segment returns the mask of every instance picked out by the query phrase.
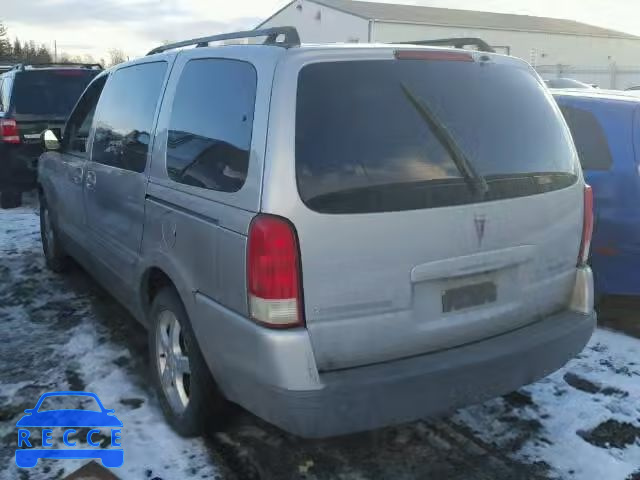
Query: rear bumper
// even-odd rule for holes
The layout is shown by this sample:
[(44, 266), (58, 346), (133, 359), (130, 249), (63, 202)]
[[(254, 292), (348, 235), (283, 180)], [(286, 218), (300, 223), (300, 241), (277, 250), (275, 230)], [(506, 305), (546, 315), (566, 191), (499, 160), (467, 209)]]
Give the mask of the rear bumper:
[(37, 160), (42, 151), (40, 145), (30, 144), (0, 144), (0, 191), (9, 190), (25, 191), (34, 188), (36, 184), (37, 174)]
[[(222, 339), (224, 351), (233, 347), (235, 355), (222, 358), (212, 350), (217, 342), (200, 344), (218, 382), (227, 397), (257, 415), (289, 432), (305, 437), (325, 437), (372, 429), (441, 414), (516, 390), (557, 370), (584, 348), (596, 325), (596, 313), (585, 314), (569, 311), (549, 317), (517, 330), (475, 343), (443, 351), (380, 364), (319, 374), (312, 363), (313, 356), (306, 331), (289, 332), (267, 331), (226, 310), (219, 310), (214, 323), (200, 317), (196, 330), (220, 322), (217, 337)], [(234, 346), (232, 326), (237, 321), (242, 322), (243, 339)]]

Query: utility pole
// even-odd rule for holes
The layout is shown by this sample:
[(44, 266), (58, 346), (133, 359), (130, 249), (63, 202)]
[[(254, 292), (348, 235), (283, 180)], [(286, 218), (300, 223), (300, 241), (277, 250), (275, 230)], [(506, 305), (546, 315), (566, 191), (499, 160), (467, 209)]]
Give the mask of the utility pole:
[(57, 63), (57, 42), (58, 41), (54, 40), (54, 63)]

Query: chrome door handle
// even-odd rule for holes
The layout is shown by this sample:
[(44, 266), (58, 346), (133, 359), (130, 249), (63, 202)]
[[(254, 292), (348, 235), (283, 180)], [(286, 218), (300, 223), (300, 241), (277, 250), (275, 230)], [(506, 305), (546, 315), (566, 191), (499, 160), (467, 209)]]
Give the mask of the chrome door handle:
[(86, 188), (91, 190), (95, 188), (96, 182), (96, 175), (94, 171), (87, 171), (85, 183)]
[(71, 175), (71, 180), (74, 184), (78, 184), (78, 185), (82, 183), (83, 171), (83, 169), (79, 167), (73, 169), (73, 171)]

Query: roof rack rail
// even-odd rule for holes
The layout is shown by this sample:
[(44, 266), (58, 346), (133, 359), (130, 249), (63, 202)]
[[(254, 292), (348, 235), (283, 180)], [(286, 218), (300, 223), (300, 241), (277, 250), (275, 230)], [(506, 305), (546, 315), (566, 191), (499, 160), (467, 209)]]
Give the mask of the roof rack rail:
[(495, 50), (485, 41), (479, 38), (468, 37), (466, 38), (453, 38), (439, 39), (425, 40), (402, 42), (395, 42), (398, 43), (431, 46), (450, 46), (461, 49), (467, 46), (476, 46), (479, 51), (495, 53)]
[[(264, 29), (235, 32), (197, 38), (173, 43), (157, 47), (146, 54), (151, 55), (182, 47), (194, 45), (197, 47), (206, 47), (210, 42), (234, 39), (261, 37), (267, 37), (263, 44), (279, 46), (286, 48), (300, 46), (300, 37), (295, 27), (286, 26)], [(283, 34), (284, 40), (278, 43), (277, 38)]]
[(49, 63), (20, 63), (13, 66), (11, 70), (17, 70), (24, 71), (27, 67), (34, 68), (66, 67), (76, 67), (102, 70), (103, 66), (98, 63), (77, 63), (69, 62), (65, 63), (61, 62), (51, 62)]

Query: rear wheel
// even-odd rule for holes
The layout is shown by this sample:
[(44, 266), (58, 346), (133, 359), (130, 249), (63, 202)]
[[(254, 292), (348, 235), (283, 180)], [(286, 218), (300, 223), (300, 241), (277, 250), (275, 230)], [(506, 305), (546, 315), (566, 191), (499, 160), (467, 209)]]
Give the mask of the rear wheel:
[(69, 259), (61, 245), (55, 227), (51, 210), (43, 195), (40, 199), (40, 222), (41, 238), (46, 264), (49, 269), (57, 273), (61, 273), (67, 269), (69, 264)]
[(154, 298), (150, 313), (149, 340), (150, 362), (161, 405), (166, 417), (175, 431), (183, 436), (193, 436), (203, 433), (206, 428), (215, 428), (220, 422), (226, 403), (218, 389), (200, 351), (191, 328), (185, 309), (176, 291), (170, 287), (165, 287)]
[(1, 192), (0, 193), (0, 207), (4, 209), (15, 208), (21, 206), (22, 202), (22, 192), (11, 190), (6, 190)]

